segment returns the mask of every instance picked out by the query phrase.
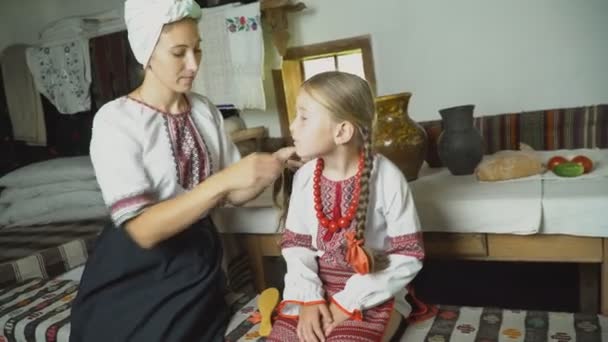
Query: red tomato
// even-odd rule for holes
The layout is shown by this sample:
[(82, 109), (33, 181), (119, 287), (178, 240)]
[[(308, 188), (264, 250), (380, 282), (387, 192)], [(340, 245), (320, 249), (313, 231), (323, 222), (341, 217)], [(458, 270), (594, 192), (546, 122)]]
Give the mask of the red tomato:
[(583, 166), (584, 170), (585, 173), (589, 173), (593, 168), (593, 163), (591, 159), (587, 157), (582, 155), (578, 155), (571, 160), (572, 162), (577, 163)]
[(567, 162), (569, 161), (565, 158), (561, 156), (554, 156), (549, 160), (547, 164), (547, 168), (552, 171), (554, 167), (565, 162)]

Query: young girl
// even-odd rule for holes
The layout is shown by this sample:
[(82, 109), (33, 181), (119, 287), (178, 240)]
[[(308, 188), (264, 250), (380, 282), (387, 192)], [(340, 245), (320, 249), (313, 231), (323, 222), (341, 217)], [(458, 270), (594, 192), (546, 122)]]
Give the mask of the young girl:
[(282, 243), (282, 252), (287, 264), (283, 301), (279, 307), (279, 317), (274, 324), (269, 341), (378, 341), (391, 339), (402, 320), (410, 314), (412, 308), (405, 300), (407, 286), (421, 269), (424, 254), (417, 215), (408, 185), (400, 170), (382, 155), (373, 154), (371, 148), (371, 130), (375, 109), (373, 95), (366, 81), (354, 75), (338, 72), (328, 72), (314, 76), (304, 83), (297, 99), (297, 115), (290, 128), (298, 155), (304, 159), (313, 159), (298, 170), (294, 178)]

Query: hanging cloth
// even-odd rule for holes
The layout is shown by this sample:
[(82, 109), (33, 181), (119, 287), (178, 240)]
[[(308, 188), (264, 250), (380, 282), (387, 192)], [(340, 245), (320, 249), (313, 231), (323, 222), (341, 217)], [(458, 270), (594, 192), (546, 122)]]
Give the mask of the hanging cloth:
[(47, 139), (44, 112), (39, 93), (36, 88), (31, 74), (25, 60), (27, 45), (13, 45), (4, 50), (1, 66), (2, 67), (3, 81), (6, 97), (8, 110), (12, 125), (14, 139), (25, 142), (30, 145), (46, 145)]
[(89, 87), (91, 82), (90, 59), (88, 41), (84, 39), (75, 40), (46, 46), (28, 48), (26, 53), (27, 63), (33, 76), (37, 89), (55, 105), (60, 113), (67, 114), (73, 114), (89, 110), (91, 103)]

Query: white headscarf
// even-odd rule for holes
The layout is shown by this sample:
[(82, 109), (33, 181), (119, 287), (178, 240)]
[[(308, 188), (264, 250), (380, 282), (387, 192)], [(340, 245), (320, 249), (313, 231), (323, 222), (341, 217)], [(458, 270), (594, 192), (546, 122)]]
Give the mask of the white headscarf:
[(170, 23), (175, 22), (188, 17), (198, 20), (201, 16), (201, 7), (193, 0), (126, 0), (125, 5), (125, 21), (128, 33), (128, 39), (135, 57), (144, 67), (146, 67), (152, 54), (154, 48), (159, 38), (164, 25)]

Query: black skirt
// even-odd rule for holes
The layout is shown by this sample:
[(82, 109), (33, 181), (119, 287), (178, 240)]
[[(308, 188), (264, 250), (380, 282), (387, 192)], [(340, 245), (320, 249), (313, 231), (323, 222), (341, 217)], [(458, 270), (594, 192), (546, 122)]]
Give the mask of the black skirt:
[(122, 341), (171, 342), (222, 341), (229, 318), (229, 310), (224, 298), (225, 290), (225, 278), (221, 268), (222, 248), (219, 235), (210, 219), (205, 218), (173, 237), (148, 250), (139, 247), (122, 227), (118, 228), (111, 224), (105, 227), (97, 242), (94, 252), (87, 261), (77, 297), (74, 301), (71, 316), (70, 342)]

